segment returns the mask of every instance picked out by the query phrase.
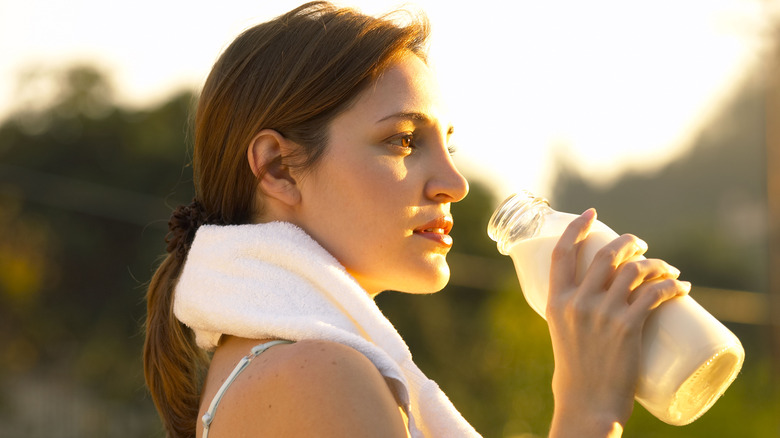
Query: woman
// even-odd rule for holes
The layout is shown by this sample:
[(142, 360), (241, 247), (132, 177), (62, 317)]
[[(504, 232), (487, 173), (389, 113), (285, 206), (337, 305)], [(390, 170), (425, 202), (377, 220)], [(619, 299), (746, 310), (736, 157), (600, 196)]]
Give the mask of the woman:
[[(150, 284), (144, 361), (147, 382), (168, 433), (173, 437), (294, 436), (477, 436), (442, 392), (415, 367), (405, 345), (371, 299), (385, 289), (424, 294), (440, 290), (450, 277), (445, 258), (452, 244), (450, 205), (466, 196), (469, 185), (453, 164), (448, 140), (452, 132), (433, 76), (424, 59), (428, 28), (423, 18), (404, 25), (315, 1), (243, 33), (221, 55), (206, 82), (197, 107), (193, 166), (197, 199), (172, 214), (167, 255)], [(581, 284), (574, 281), (578, 243), (586, 237), (596, 212), (589, 210), (571, 224), (555, 249), (547, 314), (555, 353), (553, 388), (556, 404), (550, 436), (618, 436), (632, 410), (641, 327), (650, 310), (669, 298), (686, 293), (690, 285), (676, 280), (678, 271), (660, 260), (635, 260), (647, 247), (632, 235), (621, 236), (599, 253)]]

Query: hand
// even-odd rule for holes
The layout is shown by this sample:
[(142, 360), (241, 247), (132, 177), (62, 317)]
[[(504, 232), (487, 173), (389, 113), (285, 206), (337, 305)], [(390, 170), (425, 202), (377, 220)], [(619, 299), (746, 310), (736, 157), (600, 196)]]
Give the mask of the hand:
[(552, 436), (603, 436), (619, 434), (631, 413), (638, 376), (642, 328), (651, 311), (665, 301), (688, 292), (691, 284), (677, 280), (680, 271), (660, 260), (642, 258), (648, 246), (634, 235), (622, 235), (598, 251), (579, 284), (576, 279), (577, 255), (596, 217), (595, 210), (590, 209), (572, 222), (564, 232), (553, 252), (549, 294), (546, 313), (549, 325), (555, 361), (555, 368), (552, 385), (555, 402)]

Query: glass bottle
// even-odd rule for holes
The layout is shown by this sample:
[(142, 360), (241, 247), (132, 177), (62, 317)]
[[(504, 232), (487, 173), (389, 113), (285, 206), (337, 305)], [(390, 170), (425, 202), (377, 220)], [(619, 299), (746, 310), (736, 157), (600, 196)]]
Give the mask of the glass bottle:
[[(664, 303), (654, 310), (648, 318), (643, 329), (639, 379), (635, 399), (652, 414), (669, 425), (684, 425), (693, 422), (708, 410), (725, 391), (738, 374), (744, 360), (744, 349), (736, 336), (688, 295)], [(523, 293), (530, 306), (545, 319), (552, 251), (564, 229), (577, 215), (554, 211), (545, 198), (536, 197), (528, 191), (508, 197), (495, 211), (488, 224), (488, 235), (495, 241), (501, 253), (512, 257)], [(577, 262), (577, 275), (582, 276), (598, 250), (619, 235), (601, 222), (596, 221), (584, 243)]]

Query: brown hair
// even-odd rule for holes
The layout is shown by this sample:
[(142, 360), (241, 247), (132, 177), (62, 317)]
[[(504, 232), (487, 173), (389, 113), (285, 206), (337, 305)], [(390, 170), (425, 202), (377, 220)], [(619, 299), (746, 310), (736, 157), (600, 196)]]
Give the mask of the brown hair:
[(170, 223), (168, 254), (151, 280), (147, 295), (146, 340), (144, 350), (144, 365), (146, 381), (170, 437), (195, 437), (202, 378), (209, 362), (206, 354), (195, 345), (193, 332), (175, 318), (172, 310), (174, 289), (195, 230), (200, 223), (233, 224), (249, 223), (263, 206), (255, 205), (257, 181), (248, 164), (246, 152), (251, 140), (262, 129), (273, 129), (301, 146), (294, 163), (306, 170), (315, 165), (325, 149), (329, 122), (355, 100), (359, 93), (398, 57), (410, 52), (424, 59), (429, 29), (425, 17), (417, 17), (402, 26), (388, 16), (378, 18), (367, 16), (351, 9), (340, 9), (326, 2), (311, 2), (272, 20), (246, 30), (219, 57), (205, 83), (196, 111), (193, 164), (196, 199), (191, 206), (177, 208)]

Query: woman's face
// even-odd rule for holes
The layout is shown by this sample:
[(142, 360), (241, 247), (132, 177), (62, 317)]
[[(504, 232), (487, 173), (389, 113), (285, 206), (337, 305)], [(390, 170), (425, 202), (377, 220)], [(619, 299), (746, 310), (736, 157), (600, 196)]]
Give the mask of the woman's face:
[(425, 293), (439, 291), (449, 279), (449, 270), (445, 258), (452, 244), (450, 204), (464, 198), (469, 190), (467, 182), (454, 165), (449, 150), (452, 127), (445, 117), (437, 84), (429, 67), (415, 55), (409, 54), (395, 63), (361, 94), (353, 105), (334, 119), (330, 127), (327, 149), (315, 168), (300, 179), (301, 203), (296, 207), (295, 221), (344, 265), (347, 270), (372, 296), (384, 290)]

